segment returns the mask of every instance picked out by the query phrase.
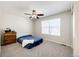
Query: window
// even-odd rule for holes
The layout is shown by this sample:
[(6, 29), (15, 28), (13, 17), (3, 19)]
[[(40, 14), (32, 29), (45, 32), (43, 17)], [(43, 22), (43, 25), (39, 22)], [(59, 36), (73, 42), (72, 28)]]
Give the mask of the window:
[(42, 34), (46, 34), (53, 35), (60, 36), (60, 18), (55, 19), (51, 20), (42, 21)]

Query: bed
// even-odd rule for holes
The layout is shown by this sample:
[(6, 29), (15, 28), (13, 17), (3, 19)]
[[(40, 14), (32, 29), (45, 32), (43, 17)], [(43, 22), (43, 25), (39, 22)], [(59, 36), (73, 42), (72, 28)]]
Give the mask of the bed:
[(29, 43), (23, 48), (27, 48), (30, 49), (42, 43), (43, 42), (43, 38), (35, 36), (29, 35), (24, 35), (26, 36), (22, 36), (18, 38), (17, 39), (17, 43), (18, 41), (21, 45), (23, 41), (24, 40), (28, 40), (33, 39), (35, 41), (33, 43)]

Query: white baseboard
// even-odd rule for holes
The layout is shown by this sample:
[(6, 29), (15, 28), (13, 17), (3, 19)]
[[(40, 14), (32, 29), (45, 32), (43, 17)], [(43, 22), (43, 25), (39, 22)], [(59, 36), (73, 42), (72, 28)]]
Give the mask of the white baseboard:
[(52, 40), (44, 39), (51, 42), (55, 42), (56, 43), (65, 45), (70, 47), (73, 48), (71, 45), (60, 42), (59, 42)]

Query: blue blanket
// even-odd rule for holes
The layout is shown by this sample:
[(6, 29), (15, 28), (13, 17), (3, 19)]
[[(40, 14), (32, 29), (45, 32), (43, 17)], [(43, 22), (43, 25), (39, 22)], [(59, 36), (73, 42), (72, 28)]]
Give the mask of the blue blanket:
[(43, 39), (40, 37), (29, 35), (24, 35), (26, 36), (22, 36), (18, 38), (17, 37), (17, 42), (21, 43), (22, 45), (22, 41), (28, 39), (26, 40), (34, 39), (34, 43), (33, 44), (29, 44), (25, 46), (25, 47), (29, 49), (38, 45), (43, 42)]

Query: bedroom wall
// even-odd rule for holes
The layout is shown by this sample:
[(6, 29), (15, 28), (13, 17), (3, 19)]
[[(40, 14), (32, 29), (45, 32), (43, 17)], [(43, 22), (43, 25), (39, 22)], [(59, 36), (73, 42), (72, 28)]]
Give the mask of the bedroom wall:
[[(72, 47), (72, 21), (71, 17), (72, 19), (72, 15), (70, 11), (68, 11), (58, 14), (46, 17), (46, 18), (39, 19), (39, 20), (35, 22), (35, 34), (39, 36), (39, 35), (45, 39), (43, 40), (47, 40), (52, 41), (58, 43), (67, 45)], [(46, 35), (41, 33), (41, 21), (46, 20), (54, 19), (55, 18), (60, 18), (61, 20), (60, 28), (62, 29), (60, 29), (61, 33), (60, 37), (51, 35)]]
[[(24, 35), (31, 34), (33, 34), (33, 22), (30, 20), (29, 19), (27, 16), (26, 18), (18, 14), (20, 14), (20, 12), (19, 12), (18, 11), (19, 10), (14, 9), (16, 8), (10, 7), (5, 8), (7, 7), (3, 8), (1, 8), (2, 12), (1, 10), (2, 14), (1, 16), (3, 17), (0, 17), (0, 27), (1, 31), (5, 30), (8, 26), (9, 27), (13, 30), (17, 32), (17, 37)], [(16, 12), (17, 12), (18, 12), (17, 14)], [(12, 9), (11, 10), (11, 8), (12, 8)]]
[(78, 57), (79, 57), (79, 2), (77, 1), (78, 2), (74, 2), (74, 6), (73, 15), (73, 56)]

